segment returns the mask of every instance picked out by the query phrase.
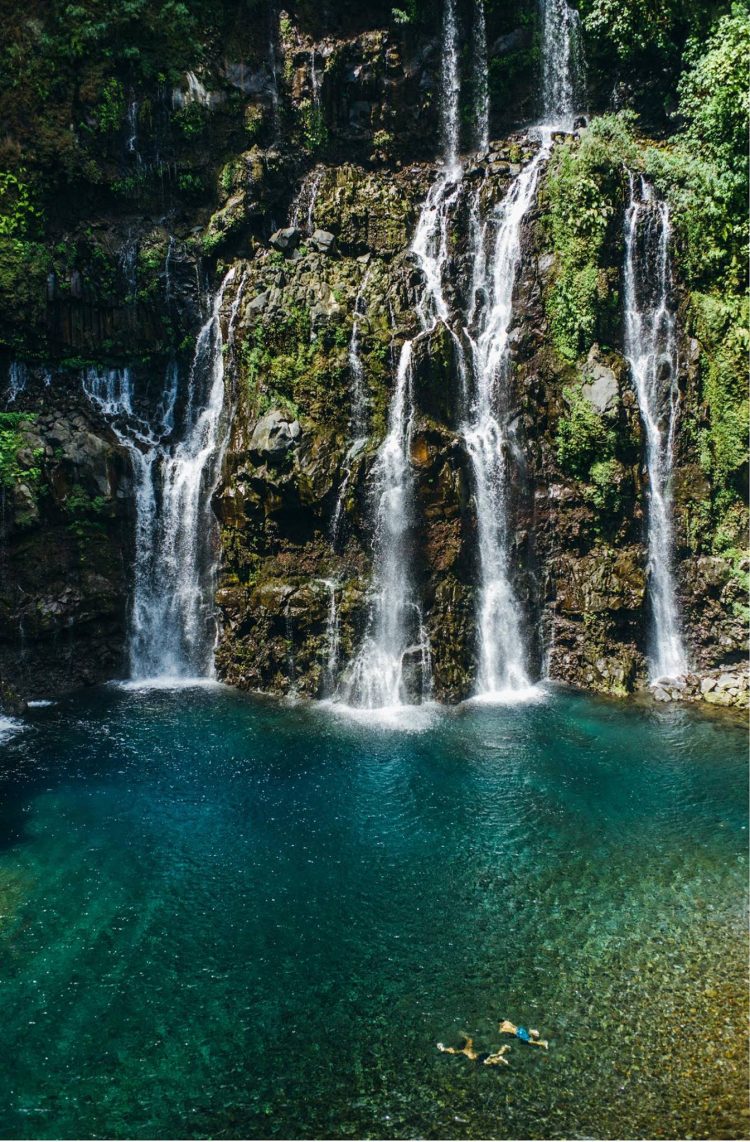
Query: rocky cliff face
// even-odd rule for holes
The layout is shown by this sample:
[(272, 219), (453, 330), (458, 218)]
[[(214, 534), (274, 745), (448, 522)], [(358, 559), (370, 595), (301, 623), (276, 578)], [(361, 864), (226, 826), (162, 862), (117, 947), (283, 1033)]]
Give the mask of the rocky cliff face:
[[(215, 505), (221, 529), (218, 676), (244, 689), (331, 696), (364, 634), (372, 566), (372, 470), (385, 427), (400, 346), (415, 333), (420, 272), (410, 246), (419, 212), (433, 178), (440, 68), (437, 22), (400, 28), (384, 13), (310, 12), (304, 6), (226, 35), (235, 57), (217, 52), (210, 70), (181, 79), (170, 92), (133, 92), (117, 130), (97, 134), (102, 179), (94, 196), (58, 212), (49, 235), (17, 238), (34, 249), (29, 317), (20, 333), (9, 303), (3, 310), (9, 384), (5, 394), (0, 675), (25, 697), (123, 674), (134, 522), (130, 462), (103, 418), (82, 394), (81, 370), (92, 364), (138, 363), (155, 406), (166, 360), (186, 360), (206, 306), (207, 290), (233, 262), (238, 267), (222, 319), (234, 328), (226, 370), (232, 425)], [(511, 495), (513, 581), (522, 607), (535, 673), (600, 691), (624, 694), (644, 685), (647, 630), (644, 447), (637, 405), (623, 356), (622, 291), (624, 176), (616, 153), (607, 176), (607, 223), (596, 257), (596, 325), (567, 357), (556, 344), (554, 298), (562, 257), (550, 228), (547, 177), (523, 234), (524, 254), (514, 299), (512, 398), (519, 475)], [(412, 450), (416, 504), (409, 552), (431, 646), (435, 698), (453, 702), (470, 695), (476, 673), (477, 527), (471, 475), (459, 430), (463, 409), (455, 345), (444, 326), (416, 345)], [(702, 345), (693, 330), (683, 289), (676, 499), (679, 597), (688, 645), (698, 668), (739, 660), (747, 636), (737, 553), (717, 553), (704, 505), (711, 493), (694, 445), (708, 415), (701, 380)], [(465, 193), (448, 235), (456, 304), (469, 278), (469, 198), (479, 186), (485, 207), (498, 203), (535, 148), (512, 124), (534, 115), (531, 26), (508, 4), (491, 19), (490, 44), (512, 116), (497, 115), (493, 144), (466, 160)], [(13, 392), (20, 362), (30, 362), (23, 391)], [(569, 136), (557, 145), (574, 154), (580, 144)]]
[(0, 430), (3, 452), (3, 482), (0, 492), (2, 534), (0, 544), (0, 674), (11, 696), (39, 697), (122, 674), (126, 661), (125, 646), (128, 570), (133, 548), (131, 477), (128, 459), (81, 395), (80, 378), (28, 369), (23, 390), (15, 398)]

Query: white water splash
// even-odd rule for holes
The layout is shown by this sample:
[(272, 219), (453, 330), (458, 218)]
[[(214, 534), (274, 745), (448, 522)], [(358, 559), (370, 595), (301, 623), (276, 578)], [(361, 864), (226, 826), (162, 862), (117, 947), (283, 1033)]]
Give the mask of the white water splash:
[(0, 744), (9, 740), (25, 728), (24, 723), (18, 719), (7, 717), (0, 714)]
[(677, 676), (687, 671), (688, 665), (682, 638), (674, 576), (673, 504), (671, 488), (675, 424), (678, 401), (678, 352), (669, 243), (671, 232), (667, 202), (657, 199), (652, 186), (642, 177), (629, 173), (630, 198), (625, 221), (624, 299), (625, 303), (625, 347), (646, 435), (646, 457), (649, 485), (648, 514), (648, 594), (653, 623), (649, 667), (651, 679)]

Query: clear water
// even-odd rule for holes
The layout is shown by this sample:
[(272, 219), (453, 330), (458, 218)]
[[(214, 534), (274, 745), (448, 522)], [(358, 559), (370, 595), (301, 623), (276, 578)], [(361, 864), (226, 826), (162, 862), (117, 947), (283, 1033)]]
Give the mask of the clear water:
[[(107, 688), (36, 710), (4, 740), (0, 800), (0, 1098), (2, 1135), (21, 1138), (363, 1138), (744, 1137), (748, 1121), (744, 1027), (746, 1008), (747, 786), (743, 727), (677, 709), (649, 710), (561, 693), (535, 705), (436, 712), (432, 726), (418, 733), (371, 728), (314, 707), (281, 707), (206, 685), (175, 690)], [(455, 1043), (464, 1029), (485, 1049), (498, 1045), (497, 1021), (505, 1017), (537, 1028), (551, 1040), (548, 1053), (512, 1043), (509, 1068), (487, 1068), (436, 1051), (436, 1040)]]

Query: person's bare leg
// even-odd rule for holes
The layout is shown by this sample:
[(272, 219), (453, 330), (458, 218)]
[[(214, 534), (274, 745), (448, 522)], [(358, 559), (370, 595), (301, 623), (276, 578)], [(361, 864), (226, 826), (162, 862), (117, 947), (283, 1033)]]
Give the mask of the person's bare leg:
[(509, 1061), (505, 1056), (510, 1049), (510, 1045), (505, 1045), (496, 1052), (490, 1055), (484, 1060), (484, 1064), (489, 1066), (502, 1064), (509, 1065)]
[(461, 1048), (447, 1047), (440, 1043), (437, 1044), (437, 1049), (444, 1053), (454, 1054), (455, 1055), (462, 1054), (466, 1055), (469, 1059), (474, 1060), (477, 1058), (477, 1053), (474, 1049), (473, 1038), (462, 1033), (463, 1045)]

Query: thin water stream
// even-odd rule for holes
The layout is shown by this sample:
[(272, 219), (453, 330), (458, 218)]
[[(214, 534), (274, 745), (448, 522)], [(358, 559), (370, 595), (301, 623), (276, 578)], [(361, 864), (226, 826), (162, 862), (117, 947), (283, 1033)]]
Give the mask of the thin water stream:
[(649, 601), (652, 617), (649, 666), (651, 678), (674, 677), (684, 673), (688, 665), (681, 632), (674, 571), (673, 501), (671, 487), (675, 429), (678, 405), (678, 356), (674, 290), (669, 249), (671, 230), (667, 203), (657, 198), (653, 188), (643, 176), (629, 175), (630, 198), (625, 221), (625, 264), (624, 275), (625, 345), (646, 437), (646, 461), (649, 489), (648, 509)]

